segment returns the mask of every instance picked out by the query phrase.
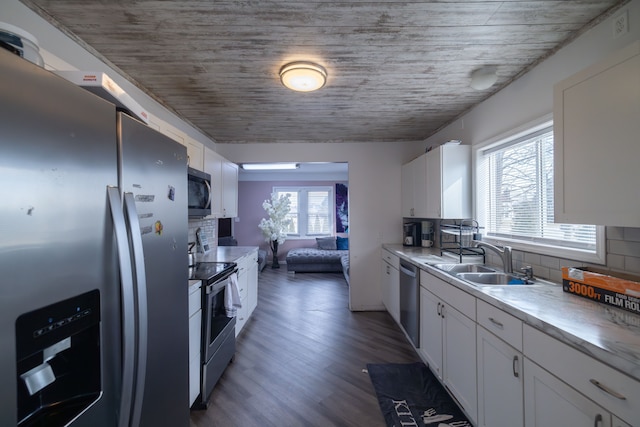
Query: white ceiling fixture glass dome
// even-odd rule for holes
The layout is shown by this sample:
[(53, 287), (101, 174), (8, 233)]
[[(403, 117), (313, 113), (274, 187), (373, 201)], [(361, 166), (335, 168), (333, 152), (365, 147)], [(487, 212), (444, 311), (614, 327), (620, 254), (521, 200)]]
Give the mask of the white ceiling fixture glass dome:
[(280, 78), (283, 85), (292, 90), (300, 92), (309, 92), (317, 90), (321, 88), (326, 84), (327, 74), (326, 70), (321, 66), (311, 62), (299, 61), (287, 64), (282, 67), (280, 71)]
[(496, 67), (492, 66), (487, 66), (476, 69), (472, 72), (471, 77), (470, 87), (476, 90), (485, 90), (489, 88), (495, 84), (497, 80)]

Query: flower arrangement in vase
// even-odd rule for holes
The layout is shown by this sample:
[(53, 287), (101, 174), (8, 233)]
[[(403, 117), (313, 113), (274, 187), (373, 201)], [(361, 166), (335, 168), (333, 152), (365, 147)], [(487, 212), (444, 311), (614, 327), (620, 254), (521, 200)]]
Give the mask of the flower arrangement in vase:
[(277, 256), (278, 246), (284, 243), (287, 236), (286, 232), (291, 223), (291, 219), (286, 217), (290, 211), (290, 203), (289, 194), (278, 196), (277, 193), (271, 193), (271, 200), (265, 200), (262, 205), (270, 218), (262, 218), (258, 226), (262, 231), (266, 241), (269, 242), (273, 256), (272, 261), (272, 268), (279, 268), (279, 264)]

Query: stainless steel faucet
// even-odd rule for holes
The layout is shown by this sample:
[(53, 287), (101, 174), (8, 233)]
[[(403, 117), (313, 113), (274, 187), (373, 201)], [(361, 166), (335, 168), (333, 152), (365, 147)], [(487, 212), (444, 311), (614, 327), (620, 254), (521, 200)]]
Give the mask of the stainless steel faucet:
[(512, 260), (512, 248), (509, 246), (504, 246), (501, 248), (483, 241), (475, 241), (473, 242), (476, 247), (480, 247), (490, 249), (498, 254), (501, 258), (503, 262), (503, 268), (506, 273), (513, 273)]
[(533, 272), (533, 268), (530, 266), (525, 266), (527, 267), (523, 267), (519, 270), (523, 271), (524, 274), (526, 279), (528, 280), (532, 280), (534, 279)]

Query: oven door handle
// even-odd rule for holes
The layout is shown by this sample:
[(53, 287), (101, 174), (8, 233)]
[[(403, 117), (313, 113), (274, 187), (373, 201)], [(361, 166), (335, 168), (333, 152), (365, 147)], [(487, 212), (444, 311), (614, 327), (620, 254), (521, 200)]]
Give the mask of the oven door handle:
[(215, 291), (217, 291), (221, 288), (225, 286), (226, 286), (227, 282), (232, 274), (236, 274), (238, 270), (236, 268), (227, 275), (213, 283), (206, 286), (205, 289), (205, 293), (208, 295)]

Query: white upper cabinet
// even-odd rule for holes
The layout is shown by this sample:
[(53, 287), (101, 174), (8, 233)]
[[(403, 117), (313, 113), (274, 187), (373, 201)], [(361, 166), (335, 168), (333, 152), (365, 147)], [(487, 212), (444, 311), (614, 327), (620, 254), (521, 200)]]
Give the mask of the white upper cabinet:
[(218, 218), (222, 216), (222, 165), (225, 159), (217, 153), (207, 147), (205, 150), (204, 171), (212, 176), (211, 216)]
[(204, 152), (204, 171), (212, 176), (212, 193), (211, 216), (216, 218), (237, 217), (238, 179), (238, 166), (234, 163), (229, 161), (211, 149), (205, 147)]
[(426, 153), (426, 218), (453, 219), (467, 219), (472, 217), (471, 206), (471, 161), (470, 146), (464, 145), (441, 145)]
[(443, 145), (437, 147), (406, 164), (402, 168), (402, 211), (403, 217), (446, 219), (467, 219), (472, 217), (471, 206), (471, 166), (470, 147), (463, 145)]
[(186, 143), (188, 159), (188, 165), (193, 168), (199, 170), (204, 170), (204, 145), (188, 137), (186, 139)]
[(237, 217), (238, 185), (238, 177), (239, 169), (238, 165), (232, 162), (225, 160), (222, 164), (222, 181), (223, 185), (222, 192), (222, 217)]
[(402, 166), (402, 213), (403, 217), (426, 218), (426, 155), (423, 155)]
[(555, 221), (563, 223), (591, 224), (640, 227), (640, 98), (640, 40), (554, 86), (554, 131), (555, 151), (554, 189)]

